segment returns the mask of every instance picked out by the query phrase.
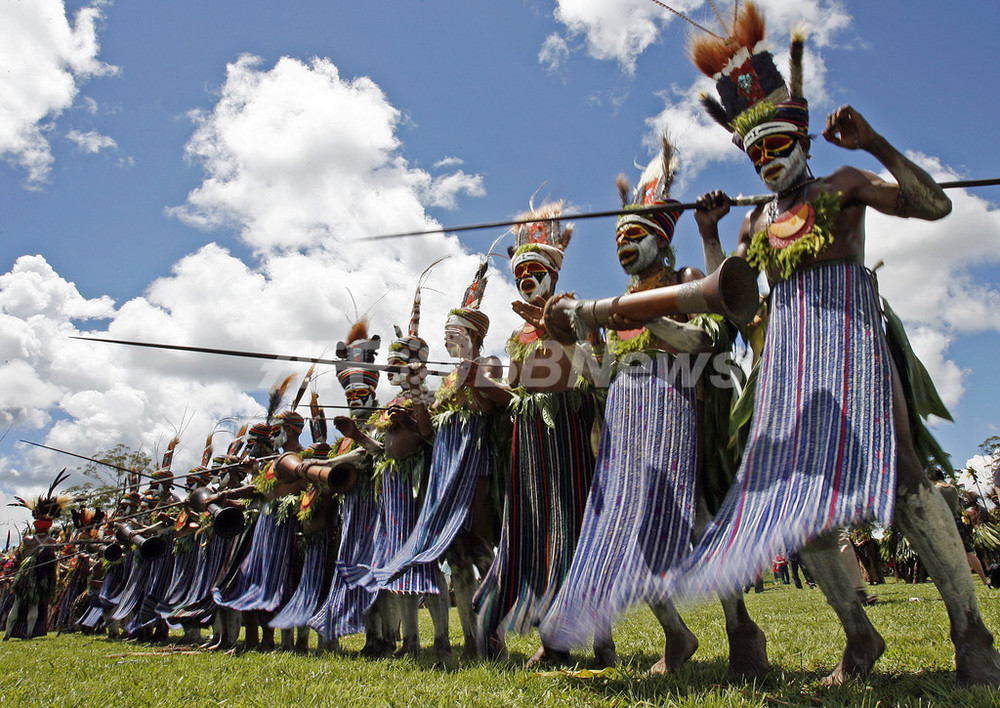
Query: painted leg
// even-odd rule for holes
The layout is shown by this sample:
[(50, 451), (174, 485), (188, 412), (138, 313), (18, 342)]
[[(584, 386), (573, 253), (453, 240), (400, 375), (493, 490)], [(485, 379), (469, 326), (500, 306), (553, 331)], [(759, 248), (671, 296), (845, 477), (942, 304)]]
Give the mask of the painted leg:
[(9, 613), (3, 639), (5, 641), (9, 640), (10, 638), (15, 624), (20, 615), (22, 604), (20, 601), (15, 601)]
[(307, 654), (309, 649), (309, 635), (310, 629), (308, 625), (304, 625), (297, 628), (297, 641), (295, 642), (294, 649), (295, 653), (300, 654)]
[(295, 644), (295, 629), (280, 629), (280, 648), (284, 651), (292, 651)]
[(729, 645), (729, 672), (735, 679), (742, 681), (762, 681), (769, 670), (769, 662), (766, 649), (766, 637), (758, 625), (750, 618), (741, 594), (728, 597), (720, 598), (726, 620), (726, 627)]
[(471, 599), (477, 587), (471, 558), (460, 536), (448, 551), (447, 558), (448, 564), (451, 569), (451, 582), (464, 639), (464, 648), (460, 661), (464, 662), (473, 661), (479, 658), (479, 654), (476, 636), (475, 622), (471, 606)]
[(993, 637), (982, 621), (967, 560), (953, 517), (940, 493), (929, 481), (916, 454), (910, 433), (909, 416), (899, 377), (893, 369), (894, 415), (897, 434), (897, 460), (896, 521), (929, 572), (942, 597), (947, 609), (951, 626), (951, 637), (956, 649), (957, 685), (1000, 687), (1000, 658), (993, 644)]
[(244, 650), (249, 651), (257, 650), (260, 645), (258, 619), (255, 611), (246, 611), (242, 613), (242, 620), (245, 631), (244, 638)]
[(846, 646), (841, 660), (831, 674), (824, 679), (825, 685), (840, 685), (849, 676), (859, 676), (867, 674), (885, 649), (885, 643), (866, 615), (851, 580), (845, 571), (838, 540), (838, 531), (833, 531), (815, 540), (801, 550), (800, 554), (805, 558), (813, 577), (826, 597), (827, 601), (839, 618), (847, 638)]
[(664, 631), (665, 639), (663, 657), (647, 672), (651, 674), (662, 674), (677, 670), (694, 654), (698, 647), (698, 639), (686, 626), (672, 602), (668, 599), (649, 605)]
[(399, 594), (396, 599), (397, 605), (399, 609), (402, 628), (402, 645), (396, 656), (417, 656), (420, 652), (420, 645), (418, 623), (418, 614), (419, 596), (411, 594)]
[(441, 593), (425, 596), (425, 600), (434, 628), (434, 635), (433, 650), (438, 661), (444, 662), (452, 657), (452, 649), (449, 636), (449, 625), (450, 597), (448, 583), (442, 571), (438, 567), (436, 581)]
[(618, 662), (618, 657), (610, 626), (604, 626), (596, 632), (594, 641), (595, 667), (599, 669), (607, 668), (617, 666)]

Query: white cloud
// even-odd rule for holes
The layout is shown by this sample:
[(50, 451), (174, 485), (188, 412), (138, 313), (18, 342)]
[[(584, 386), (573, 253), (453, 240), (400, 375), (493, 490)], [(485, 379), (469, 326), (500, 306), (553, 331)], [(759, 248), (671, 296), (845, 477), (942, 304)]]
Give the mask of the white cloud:
[(557, 34), (551, 34), (546, 38), (538, 54), (539, 63), (549, 71), (555, 71), (561, 66), (569, 54), (569, 47), (567, 41), (561, 36)]
[[(182, 429), (175, 469), (186, 469), (199, 459), (204, 438), (220, 420), (260, 415), (263, 407), (246, 392), (259, 394), (289, 373), (303, 374), (308, 365), (106, 345), (68, 339), (80, 335), (334, 358), (333, 346), (346, 335), (354, 311), (348, 288), (362, 310), (370, 308), (371, 332), (382, 335), (382, 362), (395, 324), (406, 327), (418, 274), (437, 257), (451, 255), (429, 274), (422, 304), (421, 333), (430, 343), (432, 359), (446, 358), (441, 336), (448, 310), (457, 305), (478, 264), (478, 257), (465, 252), (456, 238), (442, 235), (375, 242), (354, 242), (355, 236), (434, 227), (424, 207), (450, 204), (461, 195), (483, 195), (483, 178), (459, 170), (436, 177), (408, 165), (396, 134), (399, 114), (371, 79), (342, 79), (330, 61), (318, 59), (308, 64), (285, 58), (267, 70), (249, 56), (231, 64), (216, 107), (198, 115), (187, 153), (204, 171), (204, 180), (172, 214), (202, 228), (232, 227), (257, 254), (253, 263), (244, 262), (213, 242), (178, 260), (167, 276), (150, 283), (142, 295), (118, 305), (106, 297), (86, 299), (40, 256), (23, 256), (0, 280), (0, 370), (0, 426), (16, 419), (15, 434), (88, 456), (122, 442), (151, 453)], [(17, 481), (1, 492), (48, 482), (51, 471), (67, 465), (67, 458), (32, 447), (0, 462), (0, 479)], [(485, 349), (496, 354), (519, 321), (508, 304), (518, 298), (510, 282), (494, 270), (484, 304), (493, 321)], [(343, 394), (334, 376), (324, 373), (315, 380), (323, 404), (343, 404)], [(90, 320), (110, 321), (105, 332), (87, 329)], [(394, 394), (382, 377), (382, 401)]]
[(64, 3), (60, 0), (34, 0), (27, 2), (0, 0), (0, 64), (5, 68), (0, 74), (0, 157), (24, 169), (27, 174), (26, 185), (36, 187), (46, 180), (53, 160), (48, 137), (52, 121), (74, 103), (81, 83), (91, 77), (113, 74), (117, 69), (98, 60), (97, 26), (102, 17), (103, 2), (95, 2), (78, 10), (72, 22), (67, 18)]
[(103, 149), (116, 149), (117, 145), (116, 141), (110, 137), (101, 134), (96, 131), (83, 132), (76, 130), (72, 130), (67, 133), (66, 137), (77, 145), (81, 152), (89, 154), (97, 154)]
[(435, 162), (432, 166), (436, 169), (460, 166), (465, 162), (459, 157), (449, 156)]

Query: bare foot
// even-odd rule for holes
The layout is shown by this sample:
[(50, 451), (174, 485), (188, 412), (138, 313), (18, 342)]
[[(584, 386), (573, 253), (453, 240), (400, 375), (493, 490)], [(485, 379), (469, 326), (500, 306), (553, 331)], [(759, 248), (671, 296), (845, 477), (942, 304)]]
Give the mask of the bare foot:
[(762, 681), (768, 672), (769, 668), (769, 662), (766, 649), (766, 638), (760, 627), (751, 621), (732, 633), (729, 637), (729, 671), (732, 676), (739, 681)]
[(452, 658), (453, 654), (451, 644), (448, 636), (435, 638), (433, 645), (433, 650), (437, 661), (444, 662)]
[(617, 666), (619, 659), (613, 642), (608, 644), (594, 645), (595, 661), (595, 668), (600, 669), (608, 668)]
[(650, 675), (658, 675), (679, 670), (682, 665), (694, 654), (699, 645), (697, 637), (689, 630), (685, 626), (683, 631), (673, 634), (665, 644), (663, 657), (646, 672)]
[(403, 637), (401, 648), (394, 655), (398, 657), (409, 656), (417, 656), (420, 652), (420, 642), (418, 636)]
[(975, 631), (970, 628), (963, 641), (956, 642), (956, 685), (965, 688), (979, 686), (994, 687), (1000, 687), (1000, 657), (993, 645), (993, 641), (989, 631), (984, 628), (980, 631)]
[(569, 652), (561, 651), (542, 646), (535, 654), (525, 665), (525, 669), (544, 665), (562, 665), (570, 663), (570, 656)]
[(841, 660), (831, 674), (824, 678), (821, 683), (825, 686), (841, 686), (850, 677), (858, 677), (867, 675), (875, 663), (885, 650), (885, 643), (882, 637), (873, 630), (873, 634), (865, 640), (849, 640)]

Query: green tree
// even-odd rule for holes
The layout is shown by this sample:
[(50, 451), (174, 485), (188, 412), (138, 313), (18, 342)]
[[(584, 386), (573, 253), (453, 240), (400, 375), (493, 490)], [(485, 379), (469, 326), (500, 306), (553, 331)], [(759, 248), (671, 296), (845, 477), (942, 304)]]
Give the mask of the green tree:
[(66, 489), (67, 493), (73, 494), (78, 505), (108, 509), (116, 505), (125, 484), (128, 469), (148, 474), (152, 461), (149, 455), (141, 451), (134, 450), (123, 442), (93, 457), (104, 463), (88, 462), (77, 469), (80, 473), (92, 480)]

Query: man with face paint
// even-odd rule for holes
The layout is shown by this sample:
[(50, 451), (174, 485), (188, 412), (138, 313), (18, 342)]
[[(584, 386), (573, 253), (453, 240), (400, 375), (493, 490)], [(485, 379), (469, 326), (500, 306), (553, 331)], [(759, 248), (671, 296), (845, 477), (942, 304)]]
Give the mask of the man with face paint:
[[(648, 602), (665, 631), (664, 651), (651, 673), (675, 672), (696, 650), (699, 642), (683, 621), (669, 598), (656, 590), (656, 582), (688, 552), (697, 527), (703, 528), (708, 519), (702, 461), (717, 449), (706, 436), (707, 397), (721, 395), (728, 413), (728, 390), (718, 390), (709, 382), (720, 375), (698, 376), (697, 358), (709, 358), (716, 346), (727, 352), (731, 342), (723, 328), (709, 318), (678, 315), (640, 323), (612, 317), (605, 355), (614, 362), (614, 378), (609, 387), (594, 480), (572, 566), (554, 604), (539, 629), (544, 644), (567, 650), (588, 640), (595, 627), (607, 626), (636, 603)], [(617, 179), (625, 214), (619, 218), (616, 233), (619, 261), (624, 271), (632, 276), (627, 294), (698, 281), (705, 276), (696, 268), (677, 268), (671, 243), (679, 211), (637, 213), (634, 209), (667, 205), (675, 168), (672, 147), (664, 137), (661, 152), (645, 168), (632, 198), (624, 175)], [(740, 592), (723, 599), (730, 650), (730, 673), (743, 680), (761, 680), (768, 670), (764, 635), (749, 617)]]
[(444, 380), (428, 409), (425, 397), (414, 398), (412, 411), (415, 421), (427, 421), (421, 428), (426, 435), (434, 430), (434, 440), (420, 512), (407, 539), (391, 560), (373, 572), (380, 578), (393, 578), (415, 565), (446, 559), (451, 570), (451, 582), (465, 640), (463, 660), (479, 658), (471, 600), (476, 585), (475, 570), (484, 576), (493, 560), (492, 546), (496, 543), (498, 519), (494, 468), (497, 449), (506, 446), (505, 454), (509, 454), (509, 436), (504, 424), (508, 418), (504, 407), (511, 394), (493, 380), (501, 375), (500, 367), (478, 361), (481, 346), (489, 325), (489, 318), (479, 309), (485, 291), (487, 262), (484, 258), (465, 296), (462, 307), (450, 311), (445, 328), (445, 341), (449, 354), (462, 359), (461, 364)]
[[(1000, 686), (1000, 657), (982, 620), (961, 543), (947, 509), (923, 471), (917, 446), (928, 439), (916, 433), (928, 411), (915, 409), (907, 396), (921, 367), (905, 354), (909, 348), (897, 319), (879, 299), (872, 274), (864, 268), (864, 219), (867, 208), (903, 218), (939, 219), (949, 214), (952, 204), (930, 176), (905, 157), (848, 105), (831, 112), (822, 135), (834, 145), (871, 154), (894, 176), (895, 185), (868, 171), (846, 166), (825, 177), (812, 177), (805, 159), (810, 146), (807, 104), (802, 94), (803, 36), (792, 36), (790, 85), (787, 89), (763, 43), (765, 22), (751, 2), (743, 6), (730, 38), (697, 37), (691, 44), (692, 58), (703, 72), (716, 78), (721, 102), (704, 98), (713, 117), (726, 124), (775, 198), (747, 215), (741, 226), (737, 253), (766, 273), (772, 284), (767, 332), (755, 395), (755, 409), (743, 462), (725, 503), (686, 563), (679, 584), (691, 592), (736, 588), (778, 551), (802, 548), (811, 570), (845, 628), (848, 646), (828, 683), (868, 672), (884, 650), (884, 642), (869, 621), (838, 557), (837, 529), (860, 521), (897, 522), (928, 568), (947, 606), (956, 653), (958, 684)], [(704, 243), (721, 257), (716, 224), (730, 206), (724, 194), (704, 195), (699, 223)]]
[[(333, 423), (344, 436), (333, 445), (328, 457), (334, 465), (339, 459), (356, 458), (358, 482), (342, 496), (340, 545), (327, 596), (309, 622), (326, 643), (333, 644), (341, 637), (365, 631), (366, 635), (362, 656), (383, 657), (394, 653), (398, 639), (399, 617), (389, 593), (381, 593), (371, 571), (379, 509), (371, 474), (374, 459), (381, 457), (384, 448), (370, 436), (372, 414), (378, 412), (376, 389), (379, 371), (345, 365), (337, 371), (338, 380), (344, 389), (351, 416), (337, 416)], [(337, 358), (359, 363), (373, 363), (380, 344), (379, 335), (368, 336), (367, 321), (363, 318), (352, 326), (346, 341), (337, 344)]]
[[(488, 658), (504, 655), (504, 632), (511, 630), (526, 634), (543, 620), (563, 582), (575, 550), (594, 467), (594, 454), (591, 443), (597, 403), (592, 386), (576, 387), (579, 371), (574, 365), (575, 344), (565, 347), (552, 339), (538, 323), (546, 303), (552, 298), (572, 227), (560, 228), (561, 203), (548, 203), (517, 218), (526, 222), (515, 227), (515, 247), (511, 253), (511, 265), (522, 301), (511, 305), (526, 321), (509, 339), (510, 371), (507, 381), (512, 392), (513, 432), (510, 474), (506, 484), (503, 521), (496, 557), (472, 602), (479, 615), (480, 644)], [(617, 660), (609, 627), (597, 628), (594, 651), (600, 666), (614, 665)], [(567, 652), (543, 645), (529, 663), (569, 661)]]

